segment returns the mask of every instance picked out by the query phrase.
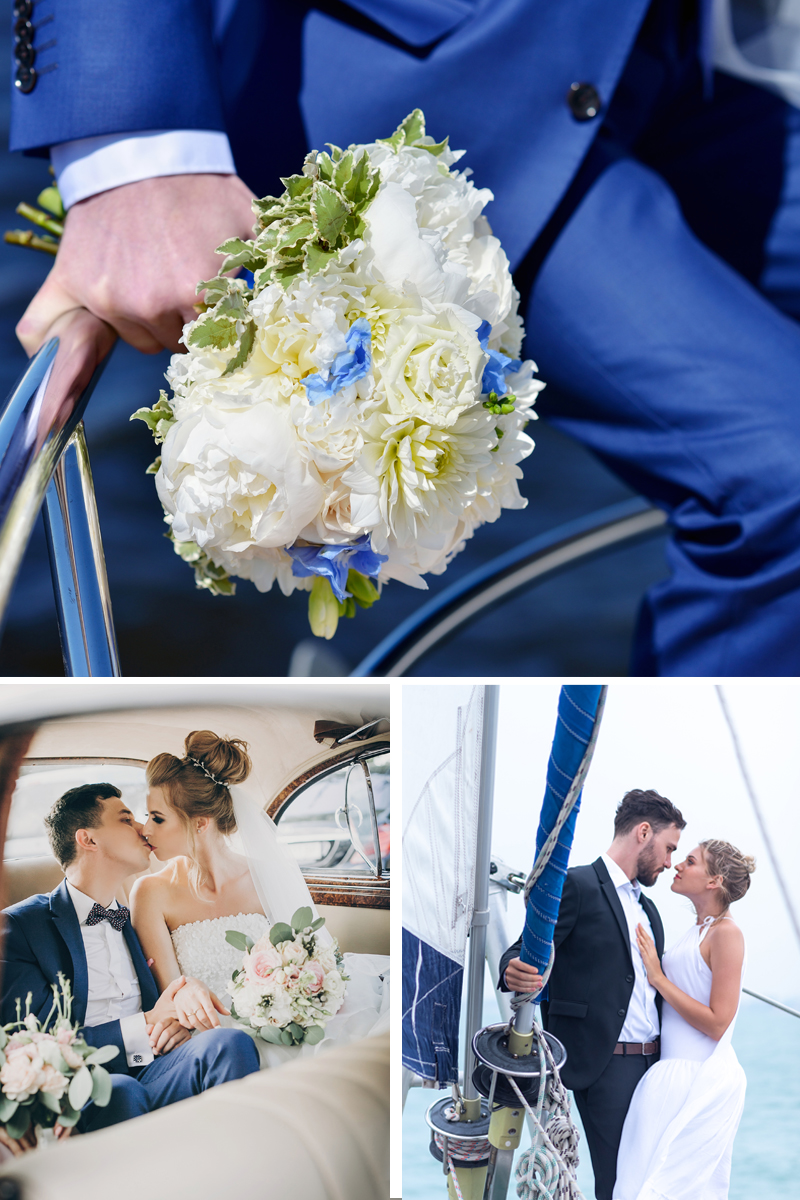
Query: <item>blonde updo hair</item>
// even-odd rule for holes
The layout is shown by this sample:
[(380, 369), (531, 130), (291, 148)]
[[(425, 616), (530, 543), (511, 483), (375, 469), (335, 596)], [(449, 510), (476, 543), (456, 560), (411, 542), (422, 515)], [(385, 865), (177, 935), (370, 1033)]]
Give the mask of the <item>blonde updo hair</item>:
[(750, 877), (755, 869), (755, 860), (753, 856), (745, 855), (728, 842), (717, 839), (709, 839), (700, 843), (709, 875), (722, 877), (721, 895), (725, 911), (734, 902), (743, 897), (750, 887)]
[(146, 775), (148, 786), (162, 788), (171, 807), (177, 811), (191, 829), (191, 820), (200, 817), (210, 817), (223, 835), (232, 834), (236, 829), (233, 805), (229, 790), (230, 786), (244, 782), (251, 771), (251, 761), (247, 751), (247, 743), (240, 739), (220, 737), (210, 730), (191, 732), (185, 740), (185, 755), (182, 760), (169, 753), (158, 754), (147, 765)]

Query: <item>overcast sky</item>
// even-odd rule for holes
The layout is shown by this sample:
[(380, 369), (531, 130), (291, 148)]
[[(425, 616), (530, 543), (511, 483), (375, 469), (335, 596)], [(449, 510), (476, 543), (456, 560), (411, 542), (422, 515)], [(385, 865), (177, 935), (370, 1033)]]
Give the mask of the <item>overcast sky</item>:
[[(714, 687), (706, 682), (624, 681), (610, 684), (605, 713), (578, 820), (571, 864), (589, 863), (609, 847), (613, 832), (613, 813), (624, 792), (635, 787), (656, 789), (677, 805), (688, 822), (679, 847), (679, 858), (708, 836), (726, 839), (758, 859), (749, 894), (734, 906), (732, 913), (745, 932), (748, 950), (746, 986), (785, 1002), (800, 1002), (800, 951), (734, 753), (732, 742)], [(792, 682), (772, 681), (723, 685), (752, 781), (796, 909), (800, 910), (800, 875), (796, 867), (800, 846), (800, 686)], [(555, 724), (558, 684), (502, 684), (492, 852), (525, 874), (531, 867), (547, 762)], [(668, 945), (679, 937), (694, 917), (688, 901), (670, 892), (671, 872), (664, 872), (650, 892), (664, 920)], [(508, 931), (516, 937), (523, 920), (521, 899), (509, 900)]]

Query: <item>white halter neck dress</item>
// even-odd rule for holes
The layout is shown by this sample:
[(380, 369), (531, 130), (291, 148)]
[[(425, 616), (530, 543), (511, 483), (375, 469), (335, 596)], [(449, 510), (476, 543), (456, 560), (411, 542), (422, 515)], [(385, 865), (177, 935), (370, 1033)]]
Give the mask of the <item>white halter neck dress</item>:
[[(342, 1006), (326, 1027), (324, 1040), (314, 1046), (286, 1047), (268, 1043), (257, 1037), (255, 1041), (260, 1053), (262, 1068), (279, 1066), (300, 1056), (308, 1056), (333, 1045), (384, 1032), (389, 1026), (389, 956), (346, 953), (344, 957), (344, 971), (350, 977)], [(231, 998), (227, 990), (233, 971), (241, 965), (242, 953), (226, 942), (226, 931), (236, 930), (249, 935), (255, 942), (269, 930), (269, 922), (263, 913), (241, 913), (235, 916), (211, 918), (182, 925), (173, 930), (171, 936), (181, 974), (199, 979), (230, 1008)], [(231, 1027), (247, 1028), (233, 1018), (220, 1016), (221, 1024)]]
[[(614, 1200), (727, 1200), (733, 1144), (743, 1109), (746, 1080), (731, 1043), (736, 1016), (718, 1042), (691, 1026), (664, 1000), (662, 1019), (660, 1060), (645, 1073), (634, 1093), (623, 1129), (618, 1156)], [(701, 956), (700, 945), (710, 926), (706, 923), (690, 927), (682, 938), (663, 955), (663, 969), (670, 981), (690, 996), (708, 1006), (713, 974)]]

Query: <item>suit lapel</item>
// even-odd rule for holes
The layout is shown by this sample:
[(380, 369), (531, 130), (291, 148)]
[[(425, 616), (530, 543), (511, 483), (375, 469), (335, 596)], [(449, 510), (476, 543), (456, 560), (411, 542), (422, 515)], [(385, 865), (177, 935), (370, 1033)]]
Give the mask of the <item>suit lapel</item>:
[(137, 936), (129, 919), (123, 928), (123, 935), (130, 952), (139, 982), (141, 994), (142, 1008), (145, 1012), (154, 1007), (158, 997), (158, 990), (149, 967), (146, 961)]
[(662, 923), (657, 909), (654, 903), (642, 893), (640, 896), (640, 903), (649, 919), (653, 933), (655, 944), (660, 959), (663, 954), (664, 948), (664, 932)]
[(72, 960), (72, 987), (74, 1002), (73, 1017), (80, 1025), (84, 1024), (88, 999), (88, 969), (84, 945), (78, 918), (64, 880), (50, 895), (50, 910), (56, 928), (66, 945)]
[(598, 858), (592, 865), (598, 877), (601, 889), (615, 917), (622, 935), (628, 958), (632, 961), (629, 928), (617, 892), (602, 858)]

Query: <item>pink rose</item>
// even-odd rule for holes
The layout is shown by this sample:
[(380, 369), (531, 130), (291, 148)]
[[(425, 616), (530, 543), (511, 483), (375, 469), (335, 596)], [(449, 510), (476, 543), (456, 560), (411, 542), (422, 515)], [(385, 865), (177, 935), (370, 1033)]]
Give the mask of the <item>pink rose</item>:
[(324, 983), (325, 975), (324, 971), (320, 963), (317, 960), (313, 959), (307, 962), (304, 967), (304, 971), (313, 976), (313, 981), (306, 986), (307, 992), (312, 995), (317, 993), (321, 990)]
[(9, 1099), (21, 1102), (28, 1098), (38, 1090), (41, 1074), (39, 1068), (33, 1064), (27, 1054), (23, 1052), (11, 1054), (0, 1071), (0, 1084), (4, 1093)]
[(281, 963), (280, 955), (273, 945), (260, 949), (254, 948), (245, 958), (245, 971), (248, 981), (256, 985), (265, 982), (271, 974)]
[(48, 1063), (43, 1066), (43, 1075), (39, 1085), (41, 1091), (49, 1093), (56, 1099), (60, 1100), (63, 1096), (69, 1085), (69, 1080), (54, 1067)]

